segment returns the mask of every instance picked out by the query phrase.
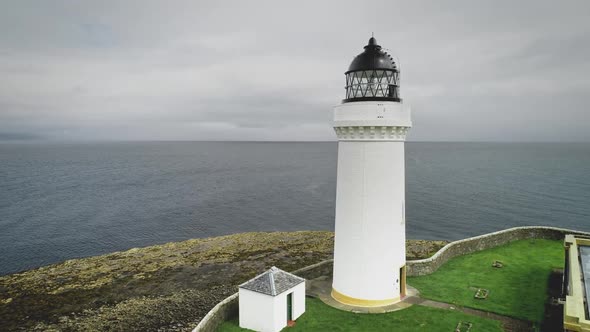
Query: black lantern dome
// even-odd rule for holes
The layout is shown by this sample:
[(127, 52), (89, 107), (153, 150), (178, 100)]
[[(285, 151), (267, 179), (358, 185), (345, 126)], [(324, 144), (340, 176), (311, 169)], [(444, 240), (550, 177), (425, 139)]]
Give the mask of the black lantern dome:
[(343, 102), (365, 101), (378, 100), (400, 102), (399, 89), (399, 70), (391, 55), (381, 49), (381, 47), (373, 36), (369, 40), (368, 45), (364, 46), (364, 52), (355, 57), (349, 67), (346, 73), (346, 98)]

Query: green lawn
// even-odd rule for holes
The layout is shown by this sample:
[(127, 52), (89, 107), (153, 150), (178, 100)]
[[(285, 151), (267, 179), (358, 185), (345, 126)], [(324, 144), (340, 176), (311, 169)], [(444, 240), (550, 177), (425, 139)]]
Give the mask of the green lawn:
[[(326, 305), (316, 298), (306, 298), (306, 311), (297, 321), (294, 327), (282, 330), (291, 332), (302, 331), (395, 331), (403, 332), (426, 331), (432, 332), (441, 331), (453, 331), (460, 320), (473, 323), (472, 331), (485, 332), (502, 331), (500, 323), (496, 321), (469, 315), (455, 311), (424, 307), (416, 305), (400, 311), (382, 314), (356, 314), (335, 309)], [(225, 332), (240, 331), (246, 331), (238, 327), (238, 319), (227, 322), (224, 322), (219, 331)]]
[[(544, 304), (547, 298), (547, 286), (550, 273), (553, 268), (562, 268), (564, 261), (564, 251), (562, 241), (556, 241), (536, 239), (516, 241), (503, 246), (451, 259), (434, 273), (426, 276), (408, 278), (408, 283), (421, 291), (421, 297), (484, 310), (536, 322), (542, 321), (544, 312)], [(473, 298), (477, 287), (490, 290), (488, 298), (483, 300)], [(494, 260), (499, 260), (505, 264), (503, 268), (493, 268), (491, 265)]]

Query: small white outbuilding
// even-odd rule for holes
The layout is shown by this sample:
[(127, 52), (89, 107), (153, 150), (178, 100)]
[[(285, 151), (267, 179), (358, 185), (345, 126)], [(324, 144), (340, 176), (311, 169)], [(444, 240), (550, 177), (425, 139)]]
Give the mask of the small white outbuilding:
[(273, 266), (271, 269), (240, 285), (239, 286), (239, 323), (240, 327), (263, 332), (277, 332), (287, 326), (289, 321), (294, 321), (305, 312), (305, 279), (279, 269)]

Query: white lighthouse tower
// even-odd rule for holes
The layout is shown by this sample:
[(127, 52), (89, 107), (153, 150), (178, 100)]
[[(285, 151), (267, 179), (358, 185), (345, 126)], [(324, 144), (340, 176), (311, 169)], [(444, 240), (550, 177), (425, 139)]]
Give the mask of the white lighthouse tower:
[(355, 57), (346, 73), (346, 98), (334, 110), (334, 128), (338, 138), (338, 156), (334, 261), (332, 297), (342, 303), (355, 306), (372, 307), (384, 306), (400, 301), (405, 295), (405, 178), (404, 145), (406, 134), (411, 125), (410, 109), (402, 103), (399, 93), (399, 69), (392, 57), (379, 46), (375, 38), (371, 38), (362, 53)]

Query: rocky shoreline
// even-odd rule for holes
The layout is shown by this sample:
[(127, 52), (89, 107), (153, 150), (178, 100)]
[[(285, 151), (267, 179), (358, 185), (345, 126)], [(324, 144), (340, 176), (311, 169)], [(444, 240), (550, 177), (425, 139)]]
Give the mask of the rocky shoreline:
[[(98, 256), (71, 260), (15, 274), (0, 277), (0, 331), (124, 331), (131, 330), (154, 331), (191, 331), (205, 314), (221, 300), (237, 291), (237, 285), (273, 265), (291, 271), (331, 258), (333, 254), (333, 232), (315, 231), (294, 232), (257, 232), (183, 241), (135, 249)], [(407, 260), (428, 258), (448, 242), (441, 241), (407, 240)]]

